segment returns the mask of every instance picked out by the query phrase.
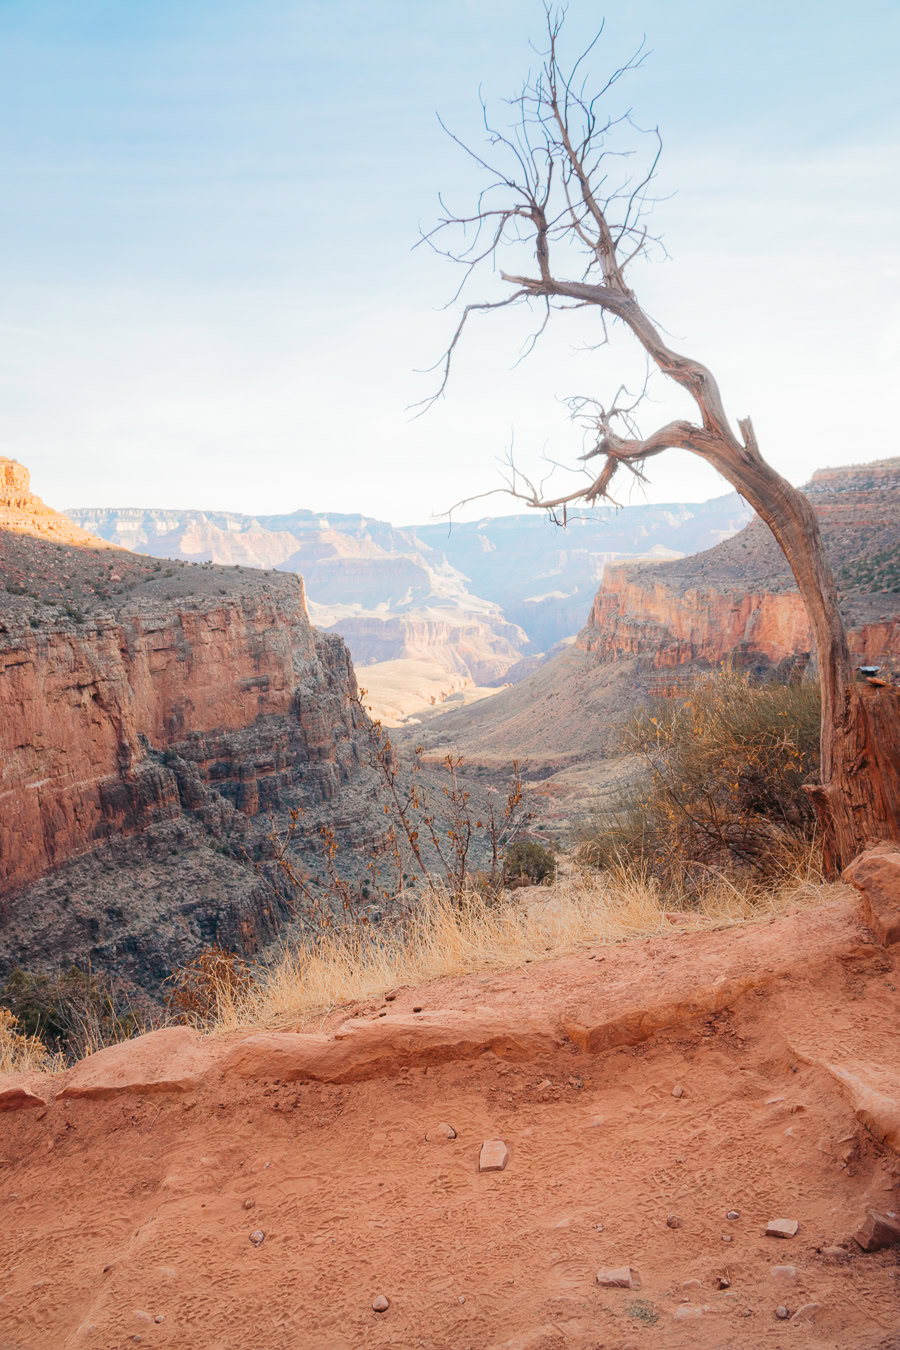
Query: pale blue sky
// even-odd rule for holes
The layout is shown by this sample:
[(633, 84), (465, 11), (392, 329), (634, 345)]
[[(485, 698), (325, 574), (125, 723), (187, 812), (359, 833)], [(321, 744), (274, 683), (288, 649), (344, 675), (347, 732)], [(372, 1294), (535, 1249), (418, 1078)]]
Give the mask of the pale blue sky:
[[(515, 92), (542, 21), (537, 0), (431, 3), (343, 0), (0, 0), (0, 268), (0, 451), (30, 465), (36, 490), (56, 505), (171, 505), (267, 512), (300, 507), (364, 512), (401, 523), (420, 519), (496, 482), (494, 463), (513, 433), (524, 462), (574, 445), (555, 396), (617, 383), (619, 353), (574, 354), (585, 334), (560, 317), (543, 349), (512, 371), (524, 330), (515, 320), (483, 321), (464, 349), (446, 401), (415, 423), (404, 410), (429, 387), (413, 370), (438, 356), (452, 318), (436, 309), (450, 295), (451, 277), (439, 261), (411, 250), (419, 221), (431, 223), (439, 188), (463, 204), (477, 180), (435, 123), (435, 110), (465, 135), (478, 131), (478, 85), (489, 99)], [(796, 482), (817, 466), (894, 453), (900, 310), (897, 69), (900, 49), (898, 2), (640, 0), (606, 6), (607, 30), (591, 66), (601, 78), (646, 36), (652, 54), (610, 105), (661, 127), (666, 142), (659, 189), (678, 194), (656, 210), (673, 261), (641, 276), (640, 297), (686, 348), (714, 365), (734, 416), (752, 412), (765, 453)], [(652, 500), (699, 499), (725, 490), (706, 468), (674, 454), (654, 463)], [(574, 50), (604, 14), (602, 5), (572, 0), (567, 30)], [(502, 497), (469, 513), (514, 509)]]

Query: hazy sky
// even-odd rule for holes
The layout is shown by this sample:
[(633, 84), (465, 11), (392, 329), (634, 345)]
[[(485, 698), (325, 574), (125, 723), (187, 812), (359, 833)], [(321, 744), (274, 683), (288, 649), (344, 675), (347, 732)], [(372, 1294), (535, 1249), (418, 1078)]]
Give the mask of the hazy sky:
[[(0, 0), (0, 408), (1, 452), (29, 465), (35, 489), (54, 505), (185, 506), (251, 511), (356, 510), (400, 523), (425, 520), (461, 496), (496, 484), (495, 460), (512, 437), (525, 464), (576, 447), (557, 396), (614, 388), (620, 352), (577, 352), (587, 334), (582, 317), (558, 316), (544, 346), (513, 371), (527, 321), (482, 319), (463, 348), (446, 400), (415, 422), (404, 409), (432, 387), (416, 370), (437, 358), (454, 320), (440, 309), (455, 284), (447, 266), (410, 245), (436, 214), (439, 189), (463, 207), (481, 182), (436, 124), (435, 111), (465, 136), (478, 134), (478, 85), (489, 100), (516, 92), (543, 20), (538, 0)], [(900, 15), (898, 0), (609, 0), (605, 35), (591, 60), (598, 79), (629, 55), (645, 32), (652, 55), (609, 104), (661, 129), (665, 144), (655, 221), (672, 259), (640, 276), (639, 296), (683, 348), (714, 366), (733, 417), (752, 413), (764, 454), (796, 483), (818, 466), (894, 454), (900, 335), (898, 51)], [(728, 489), (703, 464), (675, 454), (653, 461), (652, 501), (702, 499)], [(571, 0), (568, 28), (573, 51), (605, 12), (592, 0)], [(516, 508), (499, 497), (469, 510), (469, 517)]]

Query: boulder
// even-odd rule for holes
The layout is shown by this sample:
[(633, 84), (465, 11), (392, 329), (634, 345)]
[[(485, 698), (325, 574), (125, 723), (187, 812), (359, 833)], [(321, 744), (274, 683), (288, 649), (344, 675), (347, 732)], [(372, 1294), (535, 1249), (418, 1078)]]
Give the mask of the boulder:
[(885, 946), (900, 942), (900, 849), (893, 845), (879, 844), (863, 852), (844, 870), (843, 877), (860, 892), (865, 923), (876, 935), (880, 943)]
[(77, 1064), (61, 1092), (59, 1098), (105, 1098), (127, 1093), (184, 1092), (196, 1087), (213, 1068), (214, 1056), (209, 1042), (204, 1043), (196, 1030), (183, 1026), (165, 1028), (112, 1046), (92, 1054)]

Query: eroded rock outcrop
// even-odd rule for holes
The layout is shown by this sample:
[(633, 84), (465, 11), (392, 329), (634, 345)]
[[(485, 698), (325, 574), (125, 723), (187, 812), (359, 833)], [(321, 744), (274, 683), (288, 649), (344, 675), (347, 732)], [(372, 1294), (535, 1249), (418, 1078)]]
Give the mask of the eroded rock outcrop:
[[(144, 854), (117, 861), (120, 909), (127, 911), (144, 862), (161, 848), (166, 856), (188, 855), (200, 841), (238, 866), (263, 854), (268, 815), (290, 806), (312, 807), (332, 801), (359, 769), (357, 734), (362, 722), (350, 658), (342, 641), (311, 627), (301, 577), (144, 559), (93, 538), (29, 494), (27, 472), (15, 462), (0, 460), (0, 628), (0, 915), (13, 927), (34, 902), (26, 888), (48, 877), (64, 886), (74, 860), (116, 846), (130, 837), (143, 837)], [(238, 904), (229, 907), (227, 886), (220, 890), (217, 918), (205, 934), (249, 947), (279, 926), (271, 898), (263, 897), (251, 867)], [(85, 946), (77, 925), (61, 921), (47, 951), (68, 956)], [(117, 928), (114, 914), (106, 925), (94, 914), (95, 940)], [(149, 932), (166, 909), (165, 897), (142, 925)]]

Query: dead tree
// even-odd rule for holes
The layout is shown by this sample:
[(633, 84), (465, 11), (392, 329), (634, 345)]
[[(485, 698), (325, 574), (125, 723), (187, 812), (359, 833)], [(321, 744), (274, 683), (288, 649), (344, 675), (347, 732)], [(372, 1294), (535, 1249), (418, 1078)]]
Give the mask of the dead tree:
[[(784, 553), (806, 605), (817, 652), (822, 693), (821, 784), (809, 788), (818, 813), (828, 874), (838, 873), (872, 838), (900, 839), (900, 690), (866, 685), (855, 680), (833, 574), (811, 502), (763, 460), (749, 416), (730, 423), (715, 377), (701, 361), (673, 350), (637, 298), (628, 279), (636, 262), (658, 241), (648, 230), (649, 191), (662, 147), (658, 131), (640, 132), (629, 116), (606, 117), (603, 110), (612, 87), (645, 59), (641, 50), (591, 94), (583, 67), (600, 34), (566, 74), (559, 49), (563, 12), (546, 9), (547, 44), (538, 69), (509, 103), (510, 125), (501, 131), (490, 125), (484, 104), (485, 148), (477, 151), (452, 136), (487, 177), (471, 214), (445, 214), (421, 240), (465, 269), (457, 297), (480, 264), (497, 265), (499, 252), (526, 252), (532, 263), (526, 274), (498, 273), (508, 289), (497, 299), (465, 305), (447, 350), (437, 365), (441, 382), (425, 408), (445, 392), (456, 347), (472, 314), (538, 301), (543, 319), (526, 348), (531, 351), (554, 310), (594, 306), (598, 314), (598, 347), (608, 339), (608, 324), (622, 324), (643, 349), (649, 366), (688, 393), (695, 415), (643, 434), (638, 423), (640, 401), (619, 391), (609, 407), (590, 397), (571, 400), (573, 416), (589, 426), (587, 448), (578, 461), (584, 476), (573, 491), (550, 497), (511, 464), (507, 490), (533, 508), (549, 510), (564, 522), (569, 505), (609, 500), (613, 476), (624, 467), (642, 478), (645, 461), (673, 447), (688, 451), (715, 467), (768, 524)], [(632, 134), (651, 146), (645, 171), (629, 172)]]

